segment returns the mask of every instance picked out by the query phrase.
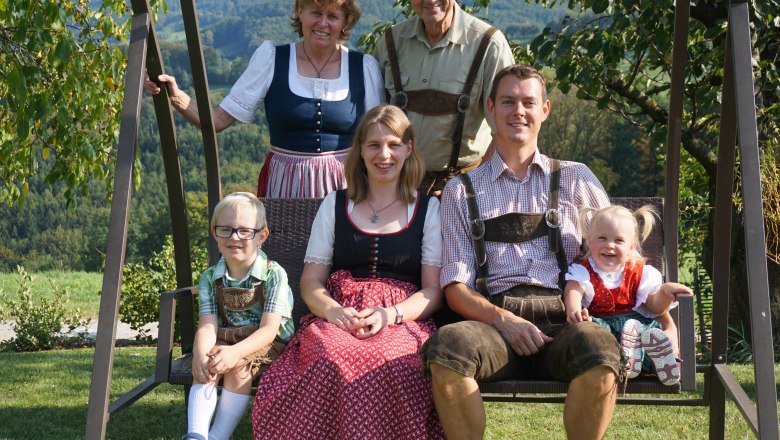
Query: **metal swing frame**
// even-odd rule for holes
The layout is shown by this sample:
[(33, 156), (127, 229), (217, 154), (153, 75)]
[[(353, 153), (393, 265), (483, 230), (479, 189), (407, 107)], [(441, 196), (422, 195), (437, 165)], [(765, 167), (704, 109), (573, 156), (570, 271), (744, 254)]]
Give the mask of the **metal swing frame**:
[[(755, 111), (748, 2), (732, 0), (729, 5), (728, 36), (723, 87), (715, 212), (715, 236), (719, 237), (714, 248), (712, 361), (695, 369), (705, 377), (703, 399), (690, 399), (687, 404), (709, 406), (709, 439), (724, 439), (726, 395), (730, 396), (758, 438), (778, 440), (777, 403), (767, 265), (765, 255), (765, 240), (756, 115)], [(143, 76), (146, 68), (152, 78), (165, 71), (147, 0), (132, 0), (132, 25), (109, 230), (86, 426), (86, 439), (104, 439), (109, 418), (129, 406), (164, 381), (152, 375), (112, 403), (109, 398), (112, 376), (120, 294), (132, 195), (132, 176), (140, 114)], [(747, 395), (730, 370), (727, 361), (727, 330), (732, 219), (731, 215), (734, 172), (737, 144), (740, 152), (749, 297), (756, 391), (756, 405)], [(690, 0), (678, 0), (676, 4), (671, 97), (668, 123), (664, 231), (678, 231), (680, 153), (686, 48), (690, 8)], [(174, 240), (177, 283), (180, 289), (193, 285), (182, 175), (172, 111), (165, 88), (154, 100), (165, 169)], [(180, 0), (202, 131), (207, 177), (209, 215), (221, 196), (218, 150), (208, 96), (208, 84), (194, 0)], [(665, 233), (666, 279), (677, 281), (677, 233)], [(178, 315), (193, 322), (194, 314), (192, 301), (178, 301)], [(183, 341), (193, 341), (192, 326), (183, 326)], [(215, 241), (208, 242), (212, 264), (218, 256)], [(172, 338), (172, 334), (161, 330), (159, 338)], [(659, 404), (651, 400), (630, 403)], [(192, 346), (181, 346), (184, 352), (191, 351)]]

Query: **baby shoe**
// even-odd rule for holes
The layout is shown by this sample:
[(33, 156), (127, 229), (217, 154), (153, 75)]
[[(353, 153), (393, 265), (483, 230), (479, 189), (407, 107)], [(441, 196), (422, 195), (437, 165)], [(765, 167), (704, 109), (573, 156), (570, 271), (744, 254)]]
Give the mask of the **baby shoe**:
[(674, 354), (671, 342), (668, 337), (661, 329), (653, 328), (642, 333), (641, 338), (642, 346), (646, 354), (652, 361), (657, 375), (660, 381), (665, 385), (673, 385), (679, 382), (680, 378), (680, 370)]
[(640, 335), (642, 327), (641, 323), (634, 319), (628, 319), (622, 327), (620, 344), (621, 348), (627, 359), (627, 374), (628, 378), (635, 378), (640, 374), (643, 360), (643, 353)]

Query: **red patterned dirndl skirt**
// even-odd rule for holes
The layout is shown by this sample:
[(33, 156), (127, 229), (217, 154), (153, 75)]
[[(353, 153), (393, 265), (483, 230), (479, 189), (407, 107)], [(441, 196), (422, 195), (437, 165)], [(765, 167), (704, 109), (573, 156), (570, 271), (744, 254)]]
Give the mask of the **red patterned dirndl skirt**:
[[(390, 325), (369, 339), (361, 340), (322, 319), (310, 314), (301, 319), (301, 326), (278, 359), (260, 376), (252, 416), (255, 439), (293, 438), (298, 439), (410, 439), (443, 438), (443, 431), (434, 409), (429, 381), (425, 375), (418, 350), (436, 329), (432, 319), (405, 322), (401, 325)], [(333, 298), (343, 306), (360, 310), (371, 307), (386, 307), (402, 302), (418, 289), (412, 283), (391, 279), (354, 279), (348, 271), (341, 270), (330, 275), (327, 287)]]

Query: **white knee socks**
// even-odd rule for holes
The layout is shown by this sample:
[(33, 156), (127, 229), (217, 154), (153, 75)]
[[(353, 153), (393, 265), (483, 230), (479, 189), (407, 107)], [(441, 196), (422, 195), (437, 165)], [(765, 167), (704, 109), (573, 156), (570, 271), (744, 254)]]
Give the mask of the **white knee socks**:
[(223, 389), (219, 401), (214, 423), (208, 435), (208, 440), (228, 440), (241, 419), (250, 400), (250, 395), (238, 394)]
[(203, 384), (199, 383), (191, 386), (188, 405), (188, 433), (198, 433), (204, 437), (208, 437), (210, 422), (216, 407), (218, 398), (216, 385), (212, 384)]

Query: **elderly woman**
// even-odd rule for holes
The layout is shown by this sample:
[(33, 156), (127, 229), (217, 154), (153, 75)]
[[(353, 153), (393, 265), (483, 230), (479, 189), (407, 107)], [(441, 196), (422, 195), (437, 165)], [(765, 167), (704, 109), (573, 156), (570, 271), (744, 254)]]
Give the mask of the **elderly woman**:
[(348, 188), (330, 193), (323, 201), (313, 224), (301, 280), (301, 294), (312, 313), (302, 319), (301, 326), (280, 357), (260, 378), (253, 411), (253, 426), (256, 439), (297, 438), (326, 438), (411, 439), (444, 438), (433, 406), (430, 388), (417, 351), (435, 330), (431, 314), (441, 303), (440, 277), (441, 238), (438, 200), (415, 192), (425, 169), (413, 143), (410, 122), (401, 110), (393, 106), (382, 105), (368, 111), (358, 126), (345, 166)]
[[(272, 147), (259, 174), (257, 194), (262, 197), (321, 198), (331, 191), (345, 187), (343, 165), (357, 122), (364, 112), (383, 101), (383, 82), (377, 61), (371, 56), (348, 50), (343, 44), (361, 15), (355, 0), (295, 0), (291, 19), (292, 29), (302, 37), (301, 41), (287, 45), (275, 46), (267, 40), (254, 52), (248, 67), (219, 106), (211, 114), (218, 133), (237, 121), (252, 123), (257, 108), (264, 103)], [(168, 85), (172, 105), (189, 121), (199, 127), (200, 121), (195, 101), (177, 87), (175, 79), (168, 75), (159, 75), (159, 83)], [(158, 85), (147, 79), (144, 86), (150, 94), (160, 93)]]

